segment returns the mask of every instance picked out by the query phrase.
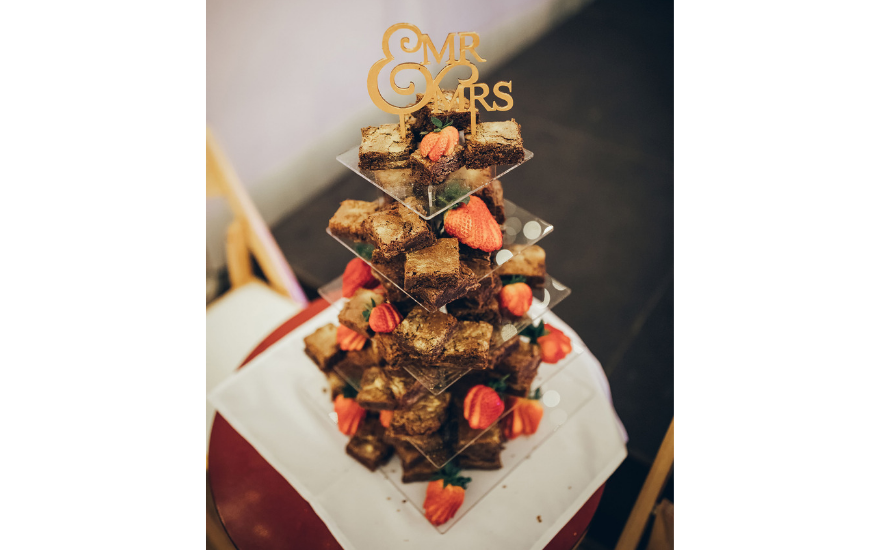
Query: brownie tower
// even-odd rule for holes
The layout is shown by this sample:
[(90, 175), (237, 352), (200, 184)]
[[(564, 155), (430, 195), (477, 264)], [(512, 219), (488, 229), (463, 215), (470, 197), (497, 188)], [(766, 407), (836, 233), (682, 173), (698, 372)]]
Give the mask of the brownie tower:
[(536, 432), (541, 416), (518, 415), (516, 411), (535, 410), (536, 382), (542, 362), (556, 363), (572, 350), (567, 337), (538, 322), (541, 315), (571, 292), (546, 274), (546, 252), (535, 243), (552, 231), (553, 227), (506, 199), (499, 178), (533, 156), (523, 147), (522, 129), (515, 119), (486, 122), (476, 103), (457, 91), (429, 87), (431, 100), (419, 93), (400, 123), (362, 128), (360, 146), (337, 158), (380, 190), (374, 201), (344, 200), (328, 222), (327, 233), (356, 254), (340, 279), (322, 288), (320, 293), (338, 309), (338, 322), (327, 324), (305, 339), (305, 351), (327, 377), (339, 430), (350, 437), (345, 452), (372, 471), (398, 456), (401, 483), (422, 482), (448, 475), (448, 464), (466, 470), (496, 470), (503, 467), (502, 452), (509, 439)]

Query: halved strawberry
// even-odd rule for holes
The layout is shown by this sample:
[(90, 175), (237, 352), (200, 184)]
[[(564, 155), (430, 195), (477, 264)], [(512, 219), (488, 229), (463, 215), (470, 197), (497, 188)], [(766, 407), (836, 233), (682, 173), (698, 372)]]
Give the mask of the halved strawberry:
[(571, 339), (561, 331), (546, 323), (543, 328), (550, 333), (537, 338), (537, 343), (540, 345), (542, 353), (542, 361), (551, 364), (556, 363), (566, 356), (572, 351)]
[(373, 275), (370, 266), (360, 258), (353, 258), (347, 265), (342, 276), (343, 297), (350, 298), (358, 288), (373, 288), (380, 283)]
[(366, 342), (367, 338), (362, 335), (343, 325), (339, 325), (337, 328), (337, 343), (341, 350), (349, 351), (362, 350)]
[(503, 413), (505, 409), (505, 405), (498, 393), (492, 388), (481, 384), (473, 386), (468, 392), (463, 403), (463, 414), (472, 429), (485, 429), (491, 426)]
[(393, 417), (394, 411), (392, 410), (381, 410), (379, 417), (381, 425), (386, 428), (389, 428)]
[(388, 303), (384, 303), (372, 308), (368, 318), (370, 328), (377, 333), (390, 333), (399, 325), (402, 320), (402, 316), (392, 304)]
[(441, 156), (449, 155), (454, 151), (459, 139), (459, 134), (458, 130), (451, 126), (451, 122), (442, 123), (438, 118), (432, 117), (432, 122), (435, 127), (432, 131), (427, 132), (423, 132), (424, 136), (419, 147), (419, 151), (422, 156), (426, 157), (435, 162), (439, 160)]
[(488, 252), (499, 250), (503, 244), (503, 239), (500, 227), (481, 198), (472, 195), (447, 212), (444, 221), (445, 232), (458, 239), (461, 243), (473, 248)]
[(353, 398), (340, 394), (334, 399), (334, 410), (337, 416), (337, 426), (340, 432), (350, 436), (355, 434), (360, 424), (366, 416), (366, 412)]
[(543, 408), (540, 401), (540, 387), (533, 394), (527, 398), (513, 397), (508, 398), (507, 407), (513, 409), (503, 420), (503, 430), (505, 437), (509, 440), (514, 439), (520, 435), (530, 435), (536, 432), (543, 416)]
[(443, 524), (450, 520), (463, 503), (465, 495), (465, 489), (472, 478), (460, 476), (460, 469), (450, 463), (437, 473), (432, 476), (432, 481), (428, 484), (424, 504), (425, 514), (427, 518), (433, 525), (438, 526)]
[(500, 306), (505, 310), (515, 317), (520, 317), (526, 314), (532, 304), (533, 296), (532, 289), (524, 282), (517, 281), (504, 285), (498, 296)]

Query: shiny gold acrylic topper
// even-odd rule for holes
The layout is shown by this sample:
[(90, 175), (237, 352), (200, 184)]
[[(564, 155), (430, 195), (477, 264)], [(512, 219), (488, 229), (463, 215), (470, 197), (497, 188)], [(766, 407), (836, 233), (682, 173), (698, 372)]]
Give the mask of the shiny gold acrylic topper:
[[(464, 94), (466, 88), (469, 92), (469, 108), (471, 119), (471, 133), (475, 130), (478, 101), (486, 111), (507, 111), (513, 107), (512, 82), (497, 82), (493, 89), (494, 95), (507, 103), (499, 106), (494, 100), (491, 107), (485, 101), (490, 89), (487, 84), (477, 82), (479, 73), (477, 67), (464, 56), (468, 51), (476, 62), (486, 62), (476, 51), (480, 37), (474, 32), (449, 33), (439, 52), (428, 35), (423, 33), (413, 24), (401, 23), (390, 26), (384, 33), (382, 46), (385, 57), (371, 67), (368, 77), (368, 89), (370, 97), (379, 108), (386, 112), (399, 115), (401, 135), (405, 135), (405, 116), (420, 109), (434, 99), (436, 105), (441, 106), (446, 103), (446, 97), (441, 93), (440, 82), (456, 66), (469, 66), (472, 74), (466, 79), (460, 79), (454, 94), (449, 102), (448, 109), (462, 107), (466, 98)], [(387, 102), (380, 93), (378, 81), (380, 71), (394, 59), (389, 46), (392, 35), (399, 30), (407, 30), (413, 32), (417, 38), (415, 45), (409, 48), (410, 36), (401, 36), (400, 47), (404, 53), (415, 53), (423, 48), (424, 56), (422, 63), (406, 62), (395, 65), (390, 74), (391, 86), (394, 92), (401, 95), (411, 95), (415, 93), (415, 85), (412, 81), (403, 89), (396, 84), (396, 77), (400, 71), (411, 69), (421, 72), (426, 82), (426, 89), (423, 98), (415, 104), (404, 107), (398, 107)], [(441, 63), (448, 49), (448, 62), (434, 79), (426, 66), (430, 64), (429, 51), (437, 63)], [(458, 37), (458, 59), (455, 58), (455, 37)], [(501, 90), (506, 87), (507, 93)]]

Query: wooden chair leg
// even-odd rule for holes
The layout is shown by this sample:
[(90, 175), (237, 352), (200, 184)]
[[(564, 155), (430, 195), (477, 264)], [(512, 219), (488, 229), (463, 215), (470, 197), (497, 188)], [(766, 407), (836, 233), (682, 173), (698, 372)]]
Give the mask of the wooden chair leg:
[(247, 239), (244, 226), (239, 220), (234, 220), (229, 226), (227, 230), (226, 241), (227, 265), (231, 287), (237, 288), (254, 280), (255, 278), (252, 268), (250, 255), (247, 245)]
[(646, 524), (657, 502), (659, 496), (668, 478), (674, 459), (674, 418), (673, 418), (644, 484), (616, 546), (614, 550), (634, 550), (640, 541)]

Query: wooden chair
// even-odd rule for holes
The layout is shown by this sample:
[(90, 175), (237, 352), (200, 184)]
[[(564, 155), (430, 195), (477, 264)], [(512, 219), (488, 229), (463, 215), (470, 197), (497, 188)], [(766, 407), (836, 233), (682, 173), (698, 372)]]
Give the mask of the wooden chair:
[[(641, 491), (633, 508), (616, 546), (614, 550), (635, 550), (641, 540), (646, 525), (655, 508), (659, 496), (666, 484), (674, 461), (674, 418), (673, 418)], [(661, 523), (654, 526), (663, 529), (667, 528), (665, 523)], [(652, 535), (652, 540), (649, 544), (655, 541), (657, 528)], [(668, 534), (671, 539), (671, 529)]]
[[(279, 325), (309, 305), (306, 296), (266, 225), (227, 158), (208, 128), (207, 133), (207, 163), (206, 167), (207, 197), (223, 197), (234, 215), (226, 234), (226, 258), (231, 288), (228, 292), (208, 305), (206, 317), (207, 346), (206, 383), (208, 393), (237, 368), (252, 349)], [(256, 277), (252, 268), (252, 256), (267, 279), (266, 284)], [(207, 408), (207, 433), (209, 436), (215, 412), (208, 403)]]

